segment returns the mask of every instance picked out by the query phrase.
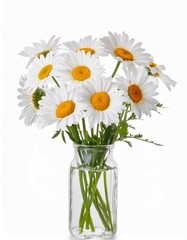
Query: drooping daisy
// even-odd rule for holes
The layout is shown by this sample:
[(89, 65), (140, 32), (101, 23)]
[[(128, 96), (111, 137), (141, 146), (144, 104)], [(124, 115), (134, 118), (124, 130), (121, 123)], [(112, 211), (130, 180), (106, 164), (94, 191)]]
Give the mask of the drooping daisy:
[(18, 89), (19, 94), (18, 97), (19, 101), (20, 99), (19, 105), (20, 107), (24, 107), (21, 114), (19, 119), (24, 119), (24, 122), (26, 126), (30, 126), (34, 123), (37, 123), (38, 118), (39, 102), (44, 95), (45, 97), (45, 92), (43, 89), (39, 88), (33, 91), (28, 89), (25, 89), (24, 86), (26, 79), (26, 78), (22, 76), (20, 82), (20, 86), (22, 87)]
[(40, 111), (39, 111), (43, 119), (44, 127), (53, 123), (57, 123), (57, 130), (66, 130), (66, 126), (70, 126), (73, 124), (77, 124), (82, 116), (82, 107), (78, 100), (78, 94), (76, 94), (76, 90), (70, 91), (67, 92), (67, 88), (65, 86), (61, 86), (61, 88), (57, 87), (56, 87), (51, 90), (46, 92), (46, 94), (39, 103), (40, 105)]
[(52, 52), (54, 55), (60, 48), (61, 44), (59, 44), (60, 37), (55, 39), (55, 35), (53, 35), (48, 42), (48, 44), (46, 41), (42, 40), (41, 39), (40, 43), (33, 43), (33, 47), (25, 47), (24, 50), (19, 53), (19, 55), (21, 55), (30, 59), (29, 64), (28, 62), (27, 67), (34, 59), (36, 57), (40, 58), (41, 54), (42, 55), (45, 57), (50, 52)]
[(113, 33), (109, 32), (108, 33), (109, 36), (102, 37), (101, 40), (104, 44), (106, 51), (119, 61), (122, 61), (126, 66), (130, 63), (134, 63), (138, 65), (139, 66), (144, 65), (148, 62), (152, 60), (152, 58), (150, 54), (146, 53), (144, 53), (145, 50), (141, 48), (142, 43), (138, 43), (134, 44), (135, 39), (129, 39), (129, 36), (124, 32), (122, 32), (122, 34)]
[(139, 117), (137, 118), (141, 118), (143, 112), (146, 115), (151, 116), (151, 110), (156, 110), (156, 105), (158, 101), (152, 97), (156, 96), (158, 93), (154, 90), (158, 87), (150, 81), (146, 71), (143, 67), (139, 68), (135, 67), (136, 66), (131, 66), (131, 68), (124, 68), (125, 73), (127, 78), (121, 77), (116, 78), (116, 79), (120, 85), (121, 83), (121, 87), (124, 91), (124, 93), (125, 101), (130, 104), (131, 104), (131, 110)]
[(119, 122), (118, 113), (121, 113), (124, 108), (123, 104), (124, 100), (122, 96), (122, 91), (118, 90), (117, 89), (116, 84), (112, 83), (112, 78), (106, 78), (106, 80), (103, 76), (103, 78), (98, 78), (93, 80), (93, 81), (86, 84), (81, 88), (80, 96), (80, 100), (84, 106), (84, 110), (86, 111), (86, 115), (88, 118), (90, 128), (92, 128), (97, 124), (102, 122), (107, 125), (112, 125), (110, 124), (115, 123)]
[(95, 55), (91, 55), (91, 53), (90, 52), (86, 53), (83, 51), (78, 51), (78, 52), (71, 54), (69, 54), (66, 58), (63, 63), (62, 77), (62, 81), (64, 82), (68, 82), (68, 90), (73, 89), (74, 89), (80, 86), (84, 83), (92, 79), (96, 78), (104, 73), (104, 69), (100, 64), (99, 58)]
[(55, 78), (61, 75), (60, 70), (62, 67), (62, 58), (56, 55), (57, 56), (53, 56), (52, 53), (49, 53), (46, 57), (42, 56), (41, 57), (36, 59), (32, 64), (32, 67), (27, 75), (27, 80), (25, 83), (25, 87), (33, 90), (39, 87), (40, 89), (48, 83), (54, 81), (53, 77), (55, 77)]
[(175, 87), (176, 83), (175, 81), (171, 79), (168, 75), (164, 74), (163, 71), (165, 70), (165, 66), (161, 65), (157, 65), (157, 64), (153, 62), (149, 62), (149, 65), (147, 66), (146, 67), (147, 70), (149, 75), (150, 75), (153, 80), (153, 82), (157, 84), (157, 85), (159, 84), (159, 80), (161, 80), (168, 89), (170, 92), (171, 90), (171, 86)]
[(92, 39), (92, 36), (88, 36), (84, 38), (79, 40), (78, 42), (74, 41), (69, 41), (63, 44), (72, 52), (82, 51), (82, 50), (86, 52), (84, 53), (90, 52), (92, 54), (96, 54), (97, 56), (101, 56), (105, 55), (105, 52), (102, 43), (97, 39)]

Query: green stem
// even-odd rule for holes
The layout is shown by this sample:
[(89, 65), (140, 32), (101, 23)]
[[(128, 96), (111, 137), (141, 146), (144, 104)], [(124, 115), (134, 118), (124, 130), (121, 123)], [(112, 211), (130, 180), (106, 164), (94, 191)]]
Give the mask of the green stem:
[[(84, 214), (85, 208), (86, 208), (85, 205), (84, 201), (85, 197), (85, 193), (86, 191), (86, 196), (87, 194), (87, 184), (88, 186), (87, 182), (86, 173), (83, 171), (79, 170), (79, 178), (81, 191), (83, 199), (83, 201), (80, 215), (79, 220), (79, 229), (81, 232), (81, 220)], [(83, 165), (83, 161), (80, 152), (79, 154), (80, 158)], [(85, 191), (84, 191), (83, 183), (83, 179), (85, 183)], [(83, 178), (82, 180), (82, 176), (83, 174)]]
[(83, 230), (83, 226), (81, 226), (81, 220), (84, 214), (85, 208), (85, 206), (83, 202), (81, 209), (81, 211), (79, 219), (79, 232), (80, 234)]
[(91, 229), (92, 232), (95, 232), (95, 228), (90, 214), (89, 212), (89, 222)]
[[(86, 228), (89, 228), (89, 224), (93, 232), (95, 231), (95, 227), (94, 227), (92, 219), (90, 213), (90, 206), (91, 206), (89, 202), (87, 201), (89, 200), (87, 196), (87, 190), (86, 181), (85, 184), (85, 188), (84, 186), (83, 179), (83, 175), (85, 179), (84, 173), (85, 174), (82, 170), (79, 170), (79, 179), (81, 191), (82, 194), (84, 207), (83, 206), (82, 207), (79, 222), (79, 233), (82, 233), (83, 231), (85, 221), (86, 223)], [(85, 208), (86, 211), (84, 215), (84, 208)], [(83, 220), (84, 218), (84, 222)]]
[(94, 128), (92, 128), (91, 131), (91, 136), (93, 140), (94, 137)]
[(98, 182), (101, 175), (101, 172), (100, 172), (96, 174), (98, 175), (97, 176), (93, 184), (93, 188), (91, 188), (91, 191), (90, 198), (86, 204), (87, 205), (85, 214), (84, 215), (81, 222), (81, 226), (84, 226), (84, 222), (85, 224), (86, 220), (87, 222), (90, 216), (89, 213), (90, 215), (90, 209), (93, 202), (93, 201), (97, 187)]
[(129, 107), (129, 103), (126, 108), (124, 119), (124, 121), (126, 121), (128, 112)]
[(99, 191), (98, 192), (98, 188), (96, 192), (97, 197), (99, 200), (101, 204), (104, 209), (107, 209), (107, 207)]
[(96, 134), (97, 138), (97, 145), (99, 142), (98, 143), (99, 138), (99, 124), (97, 124)]
[(86, 197), (84, 186), (82, 174), (83, 174), (82, 170), (79, 170), (79, 178), (81, 191), (84, 203), (85, 207), (87, 207), (87, 203), (86, 205), (87, 199), (87, 195)]
[(113, 227), (111, 215), (110, 202), (109, 204), (108, 193), (107, 181), (106, 176), (106, 172), (105, 170), (103, 174), (104, 182), (104, 187), (105, 193), (106, 203), (108, 211), (109, 217), (109, 221), (111, 226), (111, 230), (113, 233), (114, 228)]
[(53, 75), (52, 78), (56, 85), (60, 88), (60, 86), (58, 82), (57, 81)]
[(73, 129), (75, 136), (76, 134), (77, 143), (80, 144), (81, 142), (80, 135), (79, 137), (78, 125), (73, 124), (71, 127)]
[(97, 197), (94, 199), (94, 205), (97, 210), (101, 220), (105, 228), (105, 229), (109, 231), (110, 229), (110, 227), (108, 225), (107, 220), (105, 220), (105, 219), (102, 212), (101, 207), (100, 208), (99, 203)]
[(87, 179), (85, 175), (85, 172), (82, 171), (80, 177), (80, 184), (83, 197), (83, 202), (80, 215), (79, 222), (79, 233), (82, 233), (84, 228), (84, 224), (86, 229), (89, 229), (89, 225), (91, 229), (94, 233), (95, 230), (91, 216), (90, 211), (91, 206), (93, 201), (94, 205), (106, 230), (109, 231), (114, 232), (114, 228), (112, 222), (111, 212), (110, 207), (108, 196), (108, 192), (106, 176), (106, 172), (103, 172), (104, 186), (105, 195), (106, 203), (104, 201), (97, 187), (97, 186), (101, 173), (97, 174), (96, 179), (93, 172), (89, 174), (90, 176), (90, 181), (89, 186), (88, 188)]
[(115, 68), (113, 73), (111, 77), (113, 78), (115, 75), (119, 67), (121, 62), (119, 61), (118, 61)]
[(80, 144), (81, 141), (77, 131), (76, 132), (76, 127), (72, 125), (73, 126), (67, 126), (67, 128), (70, 134), (73, 138), (72, 141), (73, 139), (75, 143)]
[[(94, 233), (95, 229), (92, 219), (91, 214), (91, 208), (92, 204), (93, 204), (95, 208), (106, 231), (109, 231), (114, 232), (114, 227), (112, 223), (111, 211), (109, 201), (108, 195), (108, 191), (106, 175), (106, 171), (103, 171), (103, 161), (99, 161), (100, 171), (94, 170), (97, 165), (97, 163), (95, 163), (96, 159), (105, 159), (106, 157), (106, 153), (98, 154), (98, 152), (96, 152), (92, 157), (91, 161), (91, 165), (93, 169), (87, 172), (90, 175), (87, 175), (85, 171), (83, 170), (79, 173), (79, 177), (80, 185), (83, 201), (80, 213), (79, 222), (79, 234), (83, 233), (84, 228), (89, 229)], [(100, 178), (103, 173), (104, 192), (105, 202), (99, 191), (98, 187), (98, 183)], [(86, 177), (89, 176), (89, 185)], [(83, 160), (81, 157), (81, 161), (83, 164)]]
[(87, 145), (89, 142), (88, 137), (88, 133), (86, 129), (86, 125), (85, 120), (86, 119), (82, 118), (83, 132), (86, 143)]
[(83, 142), (83, 138), (84, 140), (81, 129), (79, 124), (77, 125), (78, 129), (81, 139), (82, 143)]

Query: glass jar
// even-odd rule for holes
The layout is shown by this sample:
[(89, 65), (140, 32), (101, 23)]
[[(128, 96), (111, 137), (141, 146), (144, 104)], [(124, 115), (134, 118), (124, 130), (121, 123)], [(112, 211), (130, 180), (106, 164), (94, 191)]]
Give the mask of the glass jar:
[(99, 237), (104, 236), (109, 237), (115, 235), (117, 228), (117, 195), (118, 177), (117, 166), (113, 156), (113, 151), (114, 145), (78, 145), (74, 145), (74, 158), (70, 166), (70, 185), (69, 198), (70, 202), (69, 207), (69, 229), (72, 235), (79, 239), (89, 239), (93, 237)]

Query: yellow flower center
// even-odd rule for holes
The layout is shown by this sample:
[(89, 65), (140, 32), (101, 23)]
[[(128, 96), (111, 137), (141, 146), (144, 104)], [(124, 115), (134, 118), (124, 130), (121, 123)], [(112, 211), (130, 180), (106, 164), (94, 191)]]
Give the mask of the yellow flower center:
[(50, 48), (50, 50), (46, 50), (42, 52), (39, 52), (37, 55), (37, 56), (39, 59), (42, 54), (45, 58), (47, 55), (51, 50)]
[(85, 53), (91, 52), (89, 53), (93, 54), (95, 53), (95, 50), (91, 48), (79, 48), (80, 51), (83, 50), (85, 51)]
[(53, 65), (51, 64), (47, 64), (49, 65), (44, 66), (40, 71), (38, 75), (39, 80), (43, 80), (44, 78), (48, 77), (51, 71), (52, 71)]
[(79, 66), (75, 67), (72, 71), (72, 75), (74, 79), (79, 81), (83, 81), (87, 79), (91, 76), (91, 72), (89, 68), (85, 66)]
[(107, 92), (96, 92), (96, 93), (92, 95), (91, 99), (91, 103), (95, 109), (99, 110), (100, 111), (106, 110), (109, 107), (110, 103), (110, 97)]
[(56, 117), (58, 118), (62, 118), (66, 117), (74, 112), (75, 108), (75, 104), (72, 100), (69, 100), (62, 102), (57, 106), (56, 111)]
[(142, 92), (139, 86), (135, 84), (131, 84), (128, 88), (128, 94), (131, 99), (134, 103), (139, 103), (141, 102), (143, 97)]
[(152, 75), (155, 77), (159, 77), (160, 76), (158, 72)]
[(157, 64), (153, 62), (149, 62), (149, 64), (152, 68), (153, 67), (157, 66)]
[(117, 48), (116, 48), (114, 52), (116, 55), (120, 57), (124, 60), (133, 61), (134, 59), (134, 58), (131, 52), (130, 53), (127, 49), (123, 48), (119, 48), (121, 47)]
[[(154, 62), (149, 62), (149, 66), (152, 67), (156, 67), (158, 65)], [(152, 75), (152, 76), (157, 77), (159, 77), (159, 73), (157, 72), (153, 74)]]

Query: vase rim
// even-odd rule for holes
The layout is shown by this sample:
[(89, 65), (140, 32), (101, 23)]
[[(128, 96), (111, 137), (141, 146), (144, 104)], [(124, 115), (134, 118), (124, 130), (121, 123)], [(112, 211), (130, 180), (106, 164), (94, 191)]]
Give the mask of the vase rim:
[(73, 146), (74, 148), (78, 147), (91, 148), (114, 148), (115, 144), (101, 145), (91, 145), (79, 144), (75, 144), (74, 142)]

